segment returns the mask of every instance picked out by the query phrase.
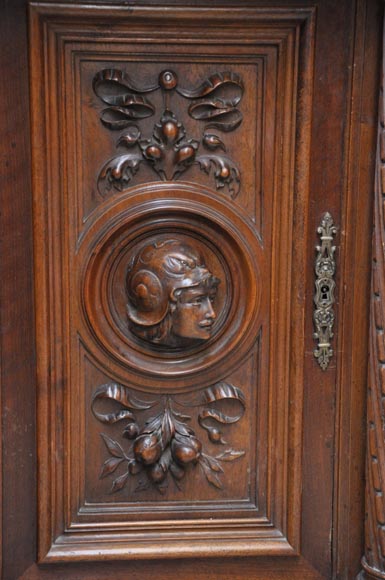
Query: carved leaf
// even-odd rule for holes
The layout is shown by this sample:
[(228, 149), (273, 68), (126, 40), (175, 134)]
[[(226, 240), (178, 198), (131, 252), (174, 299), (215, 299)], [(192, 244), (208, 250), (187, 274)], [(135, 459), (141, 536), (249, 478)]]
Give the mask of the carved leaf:
[(205, 133), (202, 140), (203, 144), (207, 149), (212, 150), (223, 149), (221, 150), (226, 151), (226, 148), (223, 142), (217, 135), (208, 133)]
[(143, 160), (142, 156), (138, 154), (128, 154), (116, 157), (115, 157), (107, 162), (103, 167), (99, 175), (98, 184), (98, 190), (103, 197), (107, 195), (111, 190), (113, 188), (120, 192), (127, 188), (129, 183), (138, 170), (140, 165)]
[(168, 471), (171, 461), (172, 457), (171, 454), (171, 450), (169, 446), (162, 455), (159, 461), (159, 464), (165, 473)]
[(179, 87), (177, 88), (177, 92), (188, 99), (195, 99), (210, 96), (222, 99), (227, 104), (234, 106), (241, 100), (243, 92), (243, 83), (240, 76), (238, 74), (228, 71), (220, 73), (216, 73), (212, 75), (199, 86), (194, 89), (183, 89)]
[(165, 449), (169, 443), (175, 432), (175, 427), (172, 419), (167, 409), (163, 415), (161, 427), (161, 440), (163, 449)]
[(101, 472), (99, 478), (101, 479), (113, 473), (122, 462), (124, 458), (112, 457), (105, 461), (102, 467)]
[(178, 412), (173, 409), (173, 415), (182, 421), (187, 421), (191, 420), (191, 416), (187, 415), (184, 415)]
[(202, 460), (207, 462), (207, 463), (211, 470), (212, 470), (218, 473), (224, 473), (223, 469), (218, 461), (214, 458), (207, 455), (202, 455)]
[(117, 143), (117, 146), (124, 146), (128, 148), (134, 147), (138, 142), (141, 136), (141, 133), (139, 129), (136, 125), (130, 125), (132, 126), (128, 127), (128, 131), (120, 137)]
[(115, 479), (111, 488), (110, 493), (114, 493), (119, 491), (123, 488), (126, 483), (129, 476), (129, 472), (127, 472)]
[(175, 431), (181, 435), (186, 436), (188, 436), (194, 433), (194, 431), (190, 428), (182, 423), (178, 421), (176, 421), (175, 424)]
[(141, 434), (149, 434), (156, 430), (160, 428), (162, 420), (162, 415), (161, 413), (156, 416), (146, 421), (144, 428), (141, 430)]
[(231, 159), (225, 156), (220, 156), (212, 154), (210, 155), (203, 155), (196, 157), (196, 161), (199, 165), (200, 169), (204, 171), (209, 175), (213, 169), (217, 189), (223, 188), (226, 184), (231, 195), (231, 199), (235, 199), (239, 192), (240, 178), (240, 174), (238, 169)]
[(201, 459), (200, 464), (206, 477), (207, 481), (215, 487), (219, 489), (223, 489), (223, 485), (221, 481), (214, 471)]
[(235, 460), (245, 455), (245, 451), (238, 451), (231, 449), (227, 449), (221, 454), (216, 456), (216, 460), (217, 459), (221, 461), (230, 462)]
[(125, 458), (125, 454), (124, 451), (118, 442), (112, 439), (108, 436), (102, 433), (100, 434), (110, 454), (117, 458), (121, 459)]

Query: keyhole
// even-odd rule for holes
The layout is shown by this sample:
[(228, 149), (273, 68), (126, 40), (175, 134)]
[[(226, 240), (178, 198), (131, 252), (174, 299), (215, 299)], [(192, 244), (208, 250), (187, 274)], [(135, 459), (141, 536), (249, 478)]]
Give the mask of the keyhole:
[(321, 299), (325, 301), (329, 299), (329, 288), (327, 285), (323, 285), (321, 288)]

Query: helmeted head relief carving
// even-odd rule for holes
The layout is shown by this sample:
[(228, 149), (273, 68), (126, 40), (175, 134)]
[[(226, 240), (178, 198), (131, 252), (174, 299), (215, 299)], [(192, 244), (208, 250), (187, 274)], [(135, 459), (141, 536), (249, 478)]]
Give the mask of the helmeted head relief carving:
[(134, 256), (127, 274), (127, 291), (128, 297), (127, 312), (132, 332), (142, 338), (154, 343), (172, 346), (182, 346), (189, 342), (209, 339), (216, 316), (213, 304), (220, 281), (206, 267), (203, 256), (197, 249), (182, 241), (170, 239), (149, 244), (143, 248)]

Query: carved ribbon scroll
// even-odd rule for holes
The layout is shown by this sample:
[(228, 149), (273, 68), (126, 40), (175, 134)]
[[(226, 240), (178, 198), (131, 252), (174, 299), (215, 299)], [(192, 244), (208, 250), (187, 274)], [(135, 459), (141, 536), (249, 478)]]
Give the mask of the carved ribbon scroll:
[(380, 92), (378, 136), (376, 166), (375, 189), (372, 282), (370, 312), (369, 370), (368, 383), (367, 432), (366, 487), (365, 555), (362, 561), (363, 569), (362, 578), (371, 579), (385, 578), (385, 439), (384, 435), (385, 417), (385, 292), (385, 259), (384, 255), (385, 241), (384, 213), (385, 193), (385, 111), (384, 88), (385, 73), (383, 69), (382, 84)]
[[(146, 87), (139, 87), (125, 72), (118, 69), (104, 69), (96, 74), (93, 81), (94, 92), (107, 107), (100, 112), (100, 119), (103, 125), (113, 131), (126, 130), (118, 138), (116, 147), (126, 149), (125, 153), (112, 158), (101, 169), (98, 180), (98, 188), (101, 195), (105, 196), (113, 190), (120, 192), (126, 190), (142, 163), (149, 165), (163, 182), (175, 180), (193, 165), (197, 165), (206, 175), (214, 177), (216, 189), (226, 189), (234, 199), (240, 190), (240, 171), (231, 158), (224, 154), (227, 146), (216, 133), (212, 133), (212, 128), (226, 133), (235, 130), (242, 122), (242, 112), (237, 108), (243, 94), (243, 84), (241, 78), (235, 73), (227, 71), (213, 74), (197, 87), (192, 89), (179, 87), (177, 75), (173, 71), (165, 70), (159, 74), (158, 82)], [(188, 113), (191, 118), (205, 125), (199, 140), (188, 137), (184, 126), (171, 109), (171, 99), (173, 94), (193, 102), (188, 107)], [(156, 110), (148, 96), (142, 96), (160, 89), (163, 96), (163, 107), (159, 121), (154, 125), (151, 136), (143, 138), (140, 126), (142, 119), (153, 116)], [(198, 155), (198, 149), (206, 150), (203, 154)]]

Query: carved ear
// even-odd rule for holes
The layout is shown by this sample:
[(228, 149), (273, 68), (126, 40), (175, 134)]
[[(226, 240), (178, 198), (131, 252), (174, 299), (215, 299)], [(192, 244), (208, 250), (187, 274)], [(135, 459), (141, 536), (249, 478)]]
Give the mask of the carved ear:
[(143, 326), (152, 326), (161, 322), (167, 313), (168, 303), (167, 291), (163, 287), (159, 278), (153, 272), (146, 270), (140, 270), (131, 277), (130, 272), (127, 277), (127, 289), (129, 300), (127, 307), (127, 312), (129, 320), (138, 325)]

